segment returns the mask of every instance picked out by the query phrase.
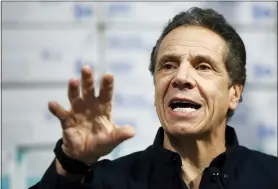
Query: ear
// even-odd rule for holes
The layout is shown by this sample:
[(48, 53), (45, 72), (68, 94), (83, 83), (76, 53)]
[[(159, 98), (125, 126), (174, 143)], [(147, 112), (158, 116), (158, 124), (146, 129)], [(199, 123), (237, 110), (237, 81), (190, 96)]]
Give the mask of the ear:
[(232, 85), (234, 86), (230, 87), (229, 92), (229, 98), (230, 100), (229, 105), (229, 109), (231, 110), (235, 110), (237, 107), (239, 103), (241, 95), (243, 90), (243, 86), (241, 85)]

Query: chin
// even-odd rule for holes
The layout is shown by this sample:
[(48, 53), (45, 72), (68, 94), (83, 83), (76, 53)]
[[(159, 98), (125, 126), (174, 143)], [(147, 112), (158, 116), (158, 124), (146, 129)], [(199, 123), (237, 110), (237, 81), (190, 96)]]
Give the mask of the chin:
[(205, 129), (204, 128), (204, 127), (198, 124), (194, 124), (186, 122), (177, 122), (179, 123), (166, 124), (170, 126), (164, 127), (165, 131), (170, 135), (175, 136), (199, 136), (203, 134)]
[(176, 136), (198, 136), (203, 135), (207, 129), (205, 124), (203, 123), (207, 123), (210, 120), (207, 120), (206, 112), (204, 107), (202, 107), (195, 111), (190, 111), (176, 112), (171, 109), (172, 108), (167, 108), (164, 115), (165, 115), (165, 121), (164, 119), (165, 127), (165, 131), (171, 135)]

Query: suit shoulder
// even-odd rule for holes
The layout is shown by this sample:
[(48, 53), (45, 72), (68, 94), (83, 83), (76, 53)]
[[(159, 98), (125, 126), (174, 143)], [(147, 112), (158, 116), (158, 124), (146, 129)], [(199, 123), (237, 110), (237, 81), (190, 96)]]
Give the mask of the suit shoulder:
[(257, 168), (258, 168), (263, 171), (263, 170), (269, 173), (271, 173), (275, 175), (277, 175), (278, 171), (278, 157), (258, 151), (246, 148), (247, 161), (253, 162), (251, 163)]
[(258, 151), (250, 149), (247, 149), (249, 152), (251, 158), (255, 161), (263, 162), (268, 163), (269, 163), (273, 164), (278, 165), (278, 157), (270, 154), (268, 154)]

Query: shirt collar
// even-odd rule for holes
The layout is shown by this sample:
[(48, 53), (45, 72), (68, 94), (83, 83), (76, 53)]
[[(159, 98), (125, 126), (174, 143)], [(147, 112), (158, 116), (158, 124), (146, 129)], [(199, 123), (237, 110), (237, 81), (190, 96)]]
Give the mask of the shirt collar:
[[(176, 162), (179, 164), (181, 164), (181, 162), (179, 154), (166, 149), (163, 147), (164, 135), (164, 129), (161, 127), (160, 127), (156, 135), (153, 145), (153, 147), (155, 151), (154, 156), (155, 154), (155, 161), (157, 161), (159, 163), (167, 164), (171, 162), (171, 160), (175, 160), (176, 158)], [(226, 153), (224, 153), (215, 158), (212, 162), (212, 164), (220, 163), (219, 162), (220, 160), (219, 159), (223, 160), (223, 157), (225, 157), (227, 152), (228, 152), (233, 148), (239, 146), (238, 138), (236, 134), (235, 129), (227, 125), (226, 128), (225, 134), (226, 144)]]

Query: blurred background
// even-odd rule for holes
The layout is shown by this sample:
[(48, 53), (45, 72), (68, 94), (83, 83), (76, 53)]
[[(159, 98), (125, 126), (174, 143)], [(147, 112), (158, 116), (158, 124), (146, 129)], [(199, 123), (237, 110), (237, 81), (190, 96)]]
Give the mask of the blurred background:
[(113, 110), (114, 121), (119, 124), (131, 124), (135, 129), (137, 134), (134, 138), (118, 146), (107, 158), (113, 159), (138, 150), (143, 150), (152, 143), (159, 124), (153, 104), (153, 83), (148, 68), (151, 50), (154, 45), (167, 21), (179, 12), (194, 6), (213, 8), (223, 14), (236, 29), (244, 40), (247, 50), (247, 83), (243, 97), (243, 101), (230, 123), (236, 130), (241, 144), (253, 149), (277, 156), (277, 52), (276, 23), (277, 7), (275, 2), (168, 2), (29, 2), (2, 2), (2, 139), (2, 189), (23, 189), (37, 182), (41, 177), (54, 158), (53, 151), (54, 144), (62, 136), (59, 121), (48, 112), (47, 102), (54, 99), (69, 109), (67, 97), (67, 85), (70, 77), (80, 77), (80, 67), (86, 63), (92, 66), (96, 74), (96, 79), (105, 72), (112, 72), (116, 79)]

